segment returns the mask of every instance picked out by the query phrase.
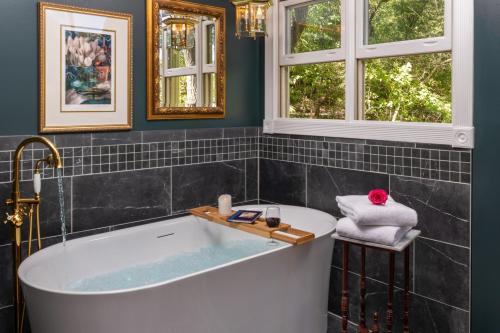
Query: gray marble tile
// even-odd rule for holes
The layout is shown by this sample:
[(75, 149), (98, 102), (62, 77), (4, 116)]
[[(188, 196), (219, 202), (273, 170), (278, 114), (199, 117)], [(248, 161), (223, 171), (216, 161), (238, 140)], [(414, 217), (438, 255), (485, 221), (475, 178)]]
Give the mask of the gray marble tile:
[(390, 194), (395, 200), (415, 209), (419, 217), (419, 223), (417, 228), (423, 232), (421, 236), (464, 246), (468, 246), (470, 241), (470, 185), (431, 180), (395, 176), (391, 176), (390, 183)]
[(245, 135), (245, 127), (235, 127), (231, 128), (224, 128), (223, 131), (223, 137), (226, 138), (244, 137)]
[[(388, 252), (369, 248), (367, 248), (366, 255), (366, 264), (365, 269), (367, 277), (383, 282), (387, 283), (389, 279), (389, 261)], [(360, 274), (361, 270), (361, 248), (358, 246), (351, 245), (349, 252), (349, 270), (354, 273)], [(395, 282), (397, 287), (404, 288), (404, 253), (397, 253), (395, 260)], [(334, 251), (332, 259), (332, 265), (338, 268), (342, 268), (343, 250), (343, 241), (335, 240)], [(413, 290), (413, 246), (410, 250), (410, 290)]]
[(277, 203), (305, 206), (306, 202), (306, 166), (302, 164), (283, 162), (273, 160), (261, 159), (260, 162), (260, 199)]
[(415, 270), (414, 274), (415, 284), (415, 292), (422, 295), (465, 310), (469, 310), (469, 271), (470, 267), (469, 262), (470, 251), (468, 249), (428, 240), (418, 239), (415, 246)]
[(416, 295), (412, 295), (412, 305), (410, 311), (410, 332), (415, 333), (470, 333), (469, 312), (462, 310)]
[(73, 183), (73, 232), (102, 227), (151, 218), (169, 215), (171, 211), (170, 184), (170, 168), (137, 171), (75, 177)]
[[(0, 151), (11, 150), (15, 150), (22, 141), (26, 139), (36, 135), (18, 135), (14, 136), (0, 136)], [(46, 146), (39, 143), (34, 143), (25, 147), (25, 150), (38, 149), (46, 148)], [(49, 140), (49, 141), (54, 142), (54, 135), (41, 135)]]
[[(381, 332), (385, 331), (385, 317), (387, 301), (387, 285), (367, 278), (366, 283), (367, 294), (366, 292), (366, 314), (367, 326), (371, 326), (372, 323), (373, 313), (378, 312), (379, 316), (379, 323), (382, 329)], [(329, 311), (340, 316), (342, 281), (342, 271), (336, 268), (332, 268), (332, 272), (330, 284), (329, 303)], [(360, 279), (358, 275), (351, 273), (349, 275), (349, 320), (358, 323), (360, 311), (359, 306), (359, 287)], [(394, 303), (395, 332), (401, 330), (402, 309), (400, 300), (402, 297), (403, 293), (400, 289), (396, 289), (394, 295), (395, 305)]]
[(12, 306), (8, 307), (7, 307), (0, 309), (0, 332), (4, 332), (7, 333), (11, 332), (15, 332), (14, 325), (14, 309)]
[(99, 234), (107, 232), (110, 230), (110, 227), (103, 227), (95, 229), (81, 231), (69, 233), (67, 236), (67, 240), (70, 240), (85, 237)]
[[(40, 210), (40, 221), (42, 238), (61, 234), (59, 198), (57, 179), (43, 179), (42, 186)], [(63, 184), (65, 207), (65, 217), (68, 230), (71, 223), (71, 178), (63, 178)], [(7, 198), (11, 196), (12, 187), (11, 183), (0, 184), (0, 218), (0, 222), (4, 221), (7, 210), (7, 206), (3, 204)], [(0, 223), (0, 244), (5, 244), (10, 242), (11, 226), (6, 224)], [(21, 184), (21, 193), (23, 198), (29, 197), (33, 197), (32, 188), (33, 190), (33, 181), (23, 181)], [(26, 217), (23, 229), (23, 240), (26, 240), (28, 236), (28, 220)]]
[(246, 127), (245, 130), (245, 136), (248, 137), (257, 137), (259, 134), (259, 127)]
[(232, 195), (233, 202), (241, 202), (245, 201), (245, 168), (244, 161), (231, 161), (227, 162), (174, 167), (172, 171), (172, 203), (173, 213), (181, 212), (187, 209), (203, 205), (216, 204), (219, 195), (227, 193)]
[(88, 133), (76, 133), (74, 134), (59, 134), (55, 135), (55, 143), (58, 148), (69, 147), (73, 147), (90, 146), (92, 143), (92, 134)]
[(258, 198), (258, 182), (259, 178), (258, 171), (258, 159), (249, 159), (245, 160), (246, 166), (246, 195), (245, 200), (254, 200)]
[(221, 128), (207, 128), (203, 129), (190, 129), (186, 130), (186, 140), (212, 139), (216, 139), (224, 137), (223, 136), (223, 129)]
[(143, 143), (156, 142), (180, 141), (184, 141), (186, 138), (186, 130), (157, 130), (153, 131), (143, 131)]
[[(13, 304), (13, 296), (12, 287), (13, 283), (12, 276), (13, 278), (12, 259), (12, 247), (9, 245), (0, 246), (0, 291), (0, 307), (2, 307)], [(0, 332), (5, 332), (3, 331), (0, 330)]]
[[(411, 294), (410, 321), (410, 332), (417, 333), (469, 333), (469, 315), (468, 311), (461, 310), (432, 300), (421, 296), (417, 294)], [(387, 285), (371, 280), (367, 280), (367, 322), (370, 326), (372, 322), (372, 313), (377, 311), (379, 315), (379, 321), (381, 328), (381, 332), (385, 332), (385, 320), (387, 296)], [(359, 323), (359, 277), (354, 274), (349, 274), (349, 280), (350, 286), (349, 290), (350, 294), (350, 312), (349, 319), (356, 323)], [(338, 315), (340, 314), (341, 286), (341, 271), (337, 269), (332, 269), (332, 283), (330, 287), (330, 311)], [(402, 311), (403, 293), (401, 289), (396, 289), (394, 296), (394, 332), (402, 332), (402, 323), (403, 315)]]
[(336, 202), (335, 197), (339, 195), (358, 195), (367, 194), (371, 189), (378, 188), (388, 190), (389, 186), (389, 180), (388, 175), (358, 171), (316, 166), (307, 166), (307, 206), (327, 212), (337, 217), (342, 216)]
[(92, 142), (92, 146), (109, 145), (126, 144), (130, 144), (141, 143), (142, 135), (140, 131), (128, 131), (124, 132), (115, 132), (93, 133), (91, 134)]
[(29, 137), (28, 135), (18, 135), (16, 136), (0, 136), (0, 151), (13, 150), (15, 150), (20, 143), (25, 139)]
[[(327, 333), (340, 333), (342, 328), (342, 320), (340, 316), (329, 314), (328, 317), (328, 328)], [(357, 329), (355, 325), (354, 325), (350, 323), (348, 325), (348, 333), (357, 333)]]

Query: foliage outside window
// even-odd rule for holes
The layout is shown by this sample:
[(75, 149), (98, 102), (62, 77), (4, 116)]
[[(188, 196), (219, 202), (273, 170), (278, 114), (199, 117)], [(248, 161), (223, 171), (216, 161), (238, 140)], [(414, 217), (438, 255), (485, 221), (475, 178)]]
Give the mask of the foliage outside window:
[[(346, 72), (345, 59), (342, 50), (353, 31), (343, 37), (341, 32), (344, 1), (336, 0), (305, 2), (294, 0), (282, 1), (286, 15), (285, 30), (285, 55), (280, 63), (282, 72), (282, 116), (289, 118), (345, 119), (346, 75), (351, 75), (358, 80), (356, 92), (358, 103), (355, 117), (360, 120), (400, 122), (452, 123), (452, 66), (451, 47), (442, 49), (437, 52), (423, 45), (415, 47), (409, 52), (401, 52), (397, 47), (405, 48), (409, 42), (444, 37), (446, 28), (445, 0), (365, 0), (364, 16), (365, 22), (356, 22), (357, 29), (363, 29), (363, 40), (357, 43), (367, 46), (375, 45), (384, 54), (371, 57), (356, 50), (355, 58), (358, 65), (353, 69), (356, 73)], [(293, 60), (294, 55), (301, 53), (310, 57), (299, 57), (301, 61)]]

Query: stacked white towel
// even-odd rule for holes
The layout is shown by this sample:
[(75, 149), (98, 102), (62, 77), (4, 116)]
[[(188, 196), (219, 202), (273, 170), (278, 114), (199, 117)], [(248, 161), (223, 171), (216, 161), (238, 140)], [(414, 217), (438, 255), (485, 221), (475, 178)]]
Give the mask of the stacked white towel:
[(337, 196), (336, 199), (339, 207), (343, 215), (350, 218), (354, 222), (359, 225), (368, 226), (396, 226), (401, 227), (406, 226), (415, 227), (418, 221), (417, 214), (415, 210), (394, 201), (392, 197), (389, 196), (385, 205), (375, 205), (370, 201), (366, 195), (351, 195), (349, 196)]
[(417, 225), (418, 219), (416, 211), (408, 207), (396, 202), (389, 196), (385, 205), (373, 205), (366, 195), (352, 195), (350, 196), (337, 196), (336, 200), (341, 211), (346, 217), (339, 220), (337, 227), (337, 232), (340, 236), (357, 239), (392, 246), (399, 242), (406, 234), (410, 230)]

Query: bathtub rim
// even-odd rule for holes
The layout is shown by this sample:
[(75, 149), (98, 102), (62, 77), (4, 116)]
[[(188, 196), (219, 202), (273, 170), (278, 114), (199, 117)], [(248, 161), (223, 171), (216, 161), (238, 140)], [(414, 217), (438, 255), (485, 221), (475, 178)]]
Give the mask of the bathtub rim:
[[(171, 279), (151, 284), (130, 288), (105, 291), (92, 291), (86, 292), (47, 288), (27, 281), (26, 277), (22, 275), (25, 266), (29, 266), (30, 261), (36, 260), (40, 251), (35, 253), (24, 260), (19, 268), (18, 273), (19, 278), (22, 284), (38, 291), (61, 295), (72, 296), (101, 296), (132, 293), (143, 290), (159, 287), (213, 271), (254, 259), (266, 255), (294, 247), (294, 245), (278, 240), (274, 240), (283, 246), (275, 247), (270, 246), (269, 250), (231, 261), (202, 270)], [(82, 243), (89, 243), (109, 238), (115, 237), (118, 235), (132, 232), (137, 229), (143, 230), (152, 229), (160, 224), (169, 225), (174, 225), (180, 223), (185, 223), (184, 219), (191, 217), (197, 218), (191, 215), (185, 215), (150, 223), (112, 231), (101, 234), (85, 236), (80, 238), (70, 240), (66, 242), (76, 245)], [(284, 205), (261, 204), (259, 205), (243, 205), (235, 206), (234, 208), (253, 206), (254, 207), (260, 206), (263, 207), (272, 206), (304, 208), (311, 209), (329, 215), (333, 221), (327, 221), (331, 226), (330, 230), (319, 235), (310, 243), (303, 244), (297, 246), (302, 247), (310, 245), (319, 240), (326, 238), (331, 239), (330, 235), (334, 232), (336, 224), (336, 218), (329, 214), (312, 208), (298, 206)], [(57, 243), (41, 250), (43, 251), (50, 248), (54, 251), (59, 251), (63, 247), (63, 243)], [(229, 228), (219, 224), (220, 228)], [(263, 238), (262, 236), (253, 235), (254, 237)]]

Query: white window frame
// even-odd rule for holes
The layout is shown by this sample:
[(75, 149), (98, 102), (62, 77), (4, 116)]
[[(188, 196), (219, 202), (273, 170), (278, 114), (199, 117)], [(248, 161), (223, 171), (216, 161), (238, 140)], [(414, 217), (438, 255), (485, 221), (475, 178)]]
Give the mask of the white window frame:
[[(208, 46), (208, 41), (206, 37), (207, 35), (208, 26), (214, 26), (215, 29), (215, 21), (203, 21), (202, 24), (202, 35), (201, 40), (203, 41), (202, 46), (202, 60), (203, 58), (202, 65), (202, 73), (216, 73), (217, 68), (216, 67), (216, 63), (215, 59), (217, 59), (217, 49), (215, 46), (215, 51), (214, 62), (210, 64), (208, 63), (207, 62), (207, 56), (209, 51)], [(214, 43), (216, 42), (214, 39)]]
[[(264, 133), (274, 133), (336, 137), (441, 144), (465, 148), (474, 148), (473, 107), (473, 59), (474, 47), (473, 36), (474, 6), (471, 0), (445, 0), (445, 33), (443, 37), (370, 45), (364, 45), (364, 5), (366, 0), (342, 0), (343, 11), (342, 28), (342, 45), (340, 49), (289, 55), (285, 54), (285, 7), (310, 2), (310, 0), (289, 0), (281, 2), (275, 0), (268, 12), (269, 31), (265, 43), (266, 62), (265, 67), (266, 83)], [(358, 66), (362, 59), (378, 57), (417, 54), (422, 53), (422, 46), (429, 52), (452, 51), (452, 124), (446, 124), (374, 121), (356, 120), (358, 109)], [(345, 57), (346, 75), (345, 107), (346, 120), (289, 119), (281, 117), (281, 66), (302, 63), (306, 58), (308, 63), (321, 59), (331, 61)]]
[[(166, 43), (165, 44), (163, 52), (164, 58), (164, 64), (163, 77), (173, 77), (195, 75), (196, 79), (197, 99), (196, 106), (201, 108), (204, 104), (203, 83), (203, 74), (208, 73), (217, 73), (216, 64), (209, 64), (206, 62), (208, 49), (206, 34), (208, 24), (209, 25), (215, 25), (215, 21), (201, 21), (196, 24), (195, 29), (195, 66), (191, 66), (169, 69), (167, 65), (168, 63), (168, 55)], [(217, 56), (216, 53), (214, 60)]]

